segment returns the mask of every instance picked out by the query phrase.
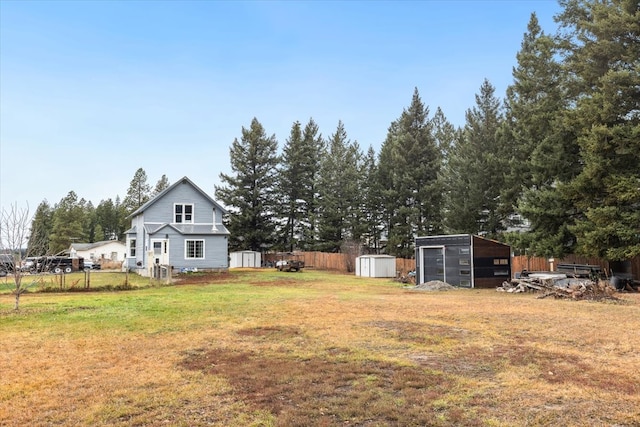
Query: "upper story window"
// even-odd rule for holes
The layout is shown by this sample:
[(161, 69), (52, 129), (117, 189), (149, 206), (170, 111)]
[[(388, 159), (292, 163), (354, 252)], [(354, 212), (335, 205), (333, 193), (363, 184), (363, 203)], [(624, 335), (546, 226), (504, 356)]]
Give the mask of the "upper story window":
[(193, 204), (174, 204), (174, 223), (194, 223), (193, 214)]

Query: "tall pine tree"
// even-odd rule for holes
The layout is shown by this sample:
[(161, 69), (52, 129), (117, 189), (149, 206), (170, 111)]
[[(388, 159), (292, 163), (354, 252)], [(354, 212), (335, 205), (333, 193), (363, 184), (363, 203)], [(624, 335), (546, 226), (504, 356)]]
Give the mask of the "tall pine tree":
[(382, 190), (378, 177), (378, 164), (376, 158), (376, 153), (371, 145), (362, 161), (360, 175), (361, 179), (360, 190), (362, 197), (362, 229), (363, 242), (368, 253), (380, 253), (382, 232), (384, 223), (383, 219)]
[(476, 105), (466, 112), (466, 124), (460, 137), (452, 149), (447, 165), (447, 203), (446, 224), (449, 232), (458, 233), (472, 233), (495, 237), (504, 229), (505, 219), (501, 213), (502, 203), (500, 196), (505, 180), (505, 175), (508, 171), (503, 141), (499, 137), (499, 131), (503, 118), (499, 99), (495, 97), (495, 88), (485, 79), (476, 98)]
[(292, 126), (290, 135), (283, 148), (281, 167), (278, 179), (278, 191), (280, 202), (279, 216), (281, 221), (280, 244), (282, 249), (290, 251), (307, 248), (313, 241), (312, 227), (314, 227), (313, 220), (315, 216), (315, 188), (318, 171), (319, 155), (322, 146), (317, 134), (317, 126), (311, 119), (303, 131), (300, 122), (295, 122)]
[(35, 212), (31, 225), (28, 242), (28, 248), (27, 252), (33, 256), (41, 256), (49, 253), (49, 241), (53, 226), (53, 215), (54, 211), (46, 200), (43, 200), (39, 205)]
[(307, 123), (304, 128), (302, 137), (303, 141), (303, 149), (307, 154), (304, 159), (307, 163), (304, 168), (305, 172), (304, 179), (300, 184), (303, 189), (304, 211), (306, 222), (303, 227), (301, 241), (299, 242), (301, 249), (312, 249), (318, 240), (318, 231), (317, 226), (319, 207), (319, 196), (318, 189), (322, 154), (325, 149), (325, 144), (318, 126), (312, 118)]
[(358, 167), (361, 155), (358, 145), (349, 140), (343, 124), (340, 120), (334, 134), (330, 136), (320, 164), (320, 171), (318, 185), (319, 204), (320, 208), (318, 214), (318, 241), (316, 245), (319, 250), (330, 252), (340, 252), (345, 241), (360, 242), (359, 214), (356, 212), (361, 204), (358, 188)]
[(241, 140), (234, 139), (230, 151), (230, 158), (233, 175), (219, 174), (224, 186), (216, 186), (216, 197), (222, 201), (229, 210), (230, 214), (227, 220), (227, 225), (231, 235), (229, 245), (232, 250), (242, 249), (258, 251), (263, 251), (272, 247), (275, 242), (275, 232), (276, 228), (275, 215), (277, 209), (276, 176), (279, 159), (277, 155), (277, 141), (274, 135), (267, 137), (265, 130), (258, 120), (254, 117), (248, 129), (243, 127)]
[(640, 2), (636, 0), (562, 0), (563, 11), (557, 18), (565, 32), (563, 42), (565, 61), (568, 71), (575, 77), (576, 105), (567, 118), (576, 130), (581, 162), (584, 166), (579, 174), (565, 189), (577, 210), (577, 221), (571, 230), (576, 234), (579, 253), (613, 260), (624, 260), (640, 254), (640, 37)]
[(97, 223), (102, 231), (102, 238), (96, 240), (118, 240), (123, 238), (121, 236), (127, 227), (122, 225), (126, 218), (126, 213), (121, 205), (119, 197), (116, 197), (115, 203), (112, 199), (103, 200), (97, 205), (95, 212)]
[(557, 187), (571, 179), (579, 172), (575, 139), (563, 118), (571, 102), (567, 91), (567, 76), (557, 58), (557, 51), (555, 39), (545, 34), (540, 27), (536, 15), (532, 14), (517, 57), (518, 64), (513, 70), (514, 83), (507, 88), (505, 136), (512, 145), (506, 155), (510, 157), (510, 173), (501, 196), (507, 201), (513, 201), (517, 212), (529, 222), (530, 230), (512, 241), (512, 245), (530, 254), (548, 257), (561, 257), (571, 251), (575, 240), (567, 225), (571, 221), (572, 207)]
[(391, 126), (381, 149), (379, 168), (387, 221), (388, 247), (387, 251), (392, 254), (404, 257), (412, 257), (414, 253), (414, 240), (417, 235), (438, 234), (442, 229), (442, 190), (438, 177), (442, 162), (442, 154), (433, 133), (432, 123), (428, 116), (430, 110), (423, 104), (416, 87), (411, 104)]
[(137, 209), (149, 200), (151, 195), (151, 188), (147, 181), (147, 175), (143, 168), (140, 168), (136, 170), (128, 188), (126, 197), (124, 198), (123, 203), (129, 213), (131, 213)]
[(50, 235), (50, 253), (57, 254), (69, 249), (71, 243), (87, 241), (88, 237), (86, 234), (85, 227), (86, 218), (84, 206), (78, 199), (77, 195), (74, 191), (70, 191), (59, 203), (55, 205), (52, 223), (52, 232)]
[(170, 182), (165, 174), (163, 174), (159, 180), (157, 182), (151, 194), (151, 197), (154, 197), (163, 191), (170, 186)]

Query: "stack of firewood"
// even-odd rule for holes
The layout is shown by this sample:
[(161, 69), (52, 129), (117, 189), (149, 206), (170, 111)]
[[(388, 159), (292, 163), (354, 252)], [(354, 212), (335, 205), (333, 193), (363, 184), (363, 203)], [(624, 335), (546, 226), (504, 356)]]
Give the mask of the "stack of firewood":
[(579, 300), (589, 299), (589, 300), (612, 299), (616, 299), (616, 289), (606, 281), (602, 280), (595, 282), (588, 279), (562, 278), (550, 278), (544, 279), (532, 277), (526, 277), (518, 279), (513, 279), (503, 282), (502, 286), (497, 288), (497, 291), (514, 293), (525, 292), (534, 292), (539, 293), (538, 298), (554, 297), (555, 298), (569, 298)]

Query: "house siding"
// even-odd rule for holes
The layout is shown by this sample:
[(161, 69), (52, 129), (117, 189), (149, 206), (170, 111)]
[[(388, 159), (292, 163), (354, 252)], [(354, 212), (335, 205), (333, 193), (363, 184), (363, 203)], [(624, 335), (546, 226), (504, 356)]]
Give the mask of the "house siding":
[[(206, 269), (224, 269), (228, 268), (228, 241), (226, 236), (220, 235), (215, 236), (205, 235), (189, 235), (187, 236), (176, 236), (171, 240), (170, 259), (170, 265), (175, 269), (191, 268)], [(187, 240), (205, 240), (205, 255), (203, 259), (185, 259), (185, 246)]]
[[(228, 232), (222, 223), (223, 208), (185, 177), (174, 184), (137, 210), (132, 220), (132, 229), (127, 236), (128, 241), (136, 238), (136, 257), (127, 259), (127, 266), (144, 275), (151, 274), (154, 263), (169, 264), (174, 270), (191, 269), (227, 269), (229, 265), (228, 252)], [(193, 205), (193, 223), (181, 224), (174, 223), (174, 207), (176, 203)], [(204, 240), (204, 257), (200, 259), (186, 259), (185, 254), (186, 240)], [(153, 242), (162, 242), (163, 253), (154, 253)], [(167, 254), (163, 251), (166, 246)]]
[[(146, 233), (144, 229), (144, 219), (143, 215), (137, 215), (132, 218), (131, 228), (136, 228), (136, 234), (130, 233), (127, 234), (126, 249), (125, 247), (126, 254), (126, 258), (123, 266), (132, 269), (136, 269), (144, 265), (145, 256), (145, 238)], [(136, 251), (136, 256), (131, 258), (129, 245), (131, 240), (135, 239), (136, 243), (135, 247)]]
[(194, 223), (203, 224), (213, 224), (213, 208), (212, 203), (198, 191), (190, 185), (185, 183), (180, 183), (170, 192), (151, 206), (144, 213), (144, 218), (146, 223), (174, 223), (174, 203), (194, 204)]

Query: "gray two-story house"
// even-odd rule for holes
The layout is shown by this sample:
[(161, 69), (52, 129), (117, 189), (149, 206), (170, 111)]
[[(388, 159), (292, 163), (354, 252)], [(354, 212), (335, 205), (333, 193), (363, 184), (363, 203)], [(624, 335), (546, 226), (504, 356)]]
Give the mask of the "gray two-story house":
[(185, 176), (147, 202), (131, 214), (131, 228), (125, 232), (127, 253), (124, 267), (145, 276), (151, 276), (155, 265), (166, 266), (174, 271), (195, 270), (223, 270), (228, 268), (228, 231), (221, 221), (226, 210)]

